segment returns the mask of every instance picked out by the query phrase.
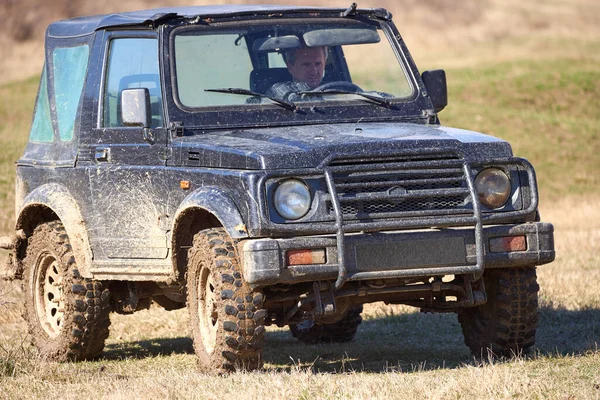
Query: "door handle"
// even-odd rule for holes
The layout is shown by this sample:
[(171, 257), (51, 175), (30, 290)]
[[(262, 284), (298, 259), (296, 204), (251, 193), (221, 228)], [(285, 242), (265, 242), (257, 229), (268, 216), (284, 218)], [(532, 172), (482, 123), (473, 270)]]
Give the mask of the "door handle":
[(109, 160), (110, 152), (110, 148), (96, 148), (95, 153), (95, 159), (98, 161), (107, 161)]

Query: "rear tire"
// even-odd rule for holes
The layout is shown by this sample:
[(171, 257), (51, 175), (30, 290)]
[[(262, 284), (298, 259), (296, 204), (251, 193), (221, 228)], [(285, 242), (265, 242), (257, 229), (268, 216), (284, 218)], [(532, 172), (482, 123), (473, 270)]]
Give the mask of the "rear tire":
[(359, 305), (350, 308), (347, 314), (338, 322), (331, 324), (320, 324), (311, 320), (306, 320), (299, 324), (289, 325), (292, 335), (302, 342), (307, 344), (326, 343), (338, 343), (352, 341), (362, 321), (361, 314), (363, 310), (363, 306)]
[(512, 268), (487, 270), (484, 274), (484, 281), (488, 299), (484, 305), (471, 308), (465, 308), (458, 313), (458, 318), (463, 330), (465, 343), (470, 349), (474, 356), (486, 359), (490, 350), (493, 357), (510, 357), (528, 352), (535, 343), (535, 337), (538, 320), (538, 287), (535, 266), (525, 268)]
[(262, 367), (262, 351), (265, 328), (263, 323), (267, 312), (262, 308), (263, 296), (260, 292), (252, 290), (244, 280), (239, 264), (239, 259), (232, 241), (224, 229), (208, 229), (198, 233), (194, 238), (193, 247), (189, 250), (187, 277), (187, 305), (190, 316), (194, 347), (201, 365), (209, 371), (222, 372), (230, 372), (236, 370), (253, 370)]
[(81, 277), (77, 268), (71, 246), (63, 224), (59, 221), (52, 221), (38, 226), (29, 240), (24, 261), (25, 269), (24, 289), (26, 296), (24, 315), (33, 344), (43, 356), (56, 361), (77, 361), (97, 358), (103, 350), (105, 341), (109, 334), (110, 293), (101, 282)]

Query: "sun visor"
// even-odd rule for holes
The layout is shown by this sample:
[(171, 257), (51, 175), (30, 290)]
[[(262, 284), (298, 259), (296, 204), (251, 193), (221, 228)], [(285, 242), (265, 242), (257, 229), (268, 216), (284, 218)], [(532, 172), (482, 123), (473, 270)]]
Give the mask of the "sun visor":
[(333, 46), (359, 44), (378, 43), (380, 39), (379, 35), (375, 29), (364, 29), (342, 28), (334, 28), (332, 29), (323, 29), (315, 30), (304, 33), (303, 37), (305, 44), (309, 47)]

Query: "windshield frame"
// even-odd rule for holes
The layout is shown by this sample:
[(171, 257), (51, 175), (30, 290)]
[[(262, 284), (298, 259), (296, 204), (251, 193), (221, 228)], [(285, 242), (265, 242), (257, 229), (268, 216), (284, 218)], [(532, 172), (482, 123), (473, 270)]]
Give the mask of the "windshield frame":
[(383, 34), (382, 41), (387, 40), (393, 51), (400, 66), (403, 70), (409, 84), (413, 88), (411, 96), (389, 98), (392, 107), (385, 107), (360, 99), (334, 101), (308, 101), (298, 102), (298, 110), (292, 111), (271, 103), (225, 105), (201, 107), (188, 107), (179, 100), (177, 92), (177, 77), (175, 71), (175, 37), (181, 32), (187, 30), (215, 30), (224, 31), (256, 25), (258, 20), (263, 19), (270, 25), (279, 23), (286, 24), (337, 23), (346, 21), (337, 15), (334, 19), (331, 15), (303, 17), (296, 15), (292, 18), (281, 16), (275, 18), (263, 16), (232, 21), (228, 20), (193, 25), (183, 22), (165, 26), (162, 56), (166, 79), (170, 79), (170, 84), (166, 84), (164, 97), (167, 101), (169, 120), (182, 122), (184, 126), (206, 129), (216, 129), (325, 123), (340, 123), (358, 121), (403, 121), (423, 118), (423, 110), (432, 109), (431, 100), (425, 95), (420, 75), (406, 47), (392, 22), (376, 18), (361, 16), (352, 19), (378, 27)]

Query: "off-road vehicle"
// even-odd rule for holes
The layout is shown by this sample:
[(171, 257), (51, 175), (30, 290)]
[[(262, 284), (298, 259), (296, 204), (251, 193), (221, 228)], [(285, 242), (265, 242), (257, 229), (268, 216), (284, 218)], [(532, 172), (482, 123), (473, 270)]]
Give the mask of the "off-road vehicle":
[[(4, 277), (23, 280), (26, 297), (25, 314), (33, 344), (46, 356), (57, 360), (81, 360), (99, 357), (109, 332), (109, 312), (132, 313), (156, 303), (168, 310), (188, 307), (195, 350), (202, 364), (215, 370), (254, 369), (260, 367), (266, 325), (289, 326), (294, 337), (306, 343), (353, 340), (364, 303), (408, 304), (429, 312), (457, 312), (467, 345), (477, 356), (490, 351), (499, 356), (525, 351), (534, 345), (538, 309), (536, 266), (554, 260), (553, 225), (539, 221), (536, 178), (530, 162), (513, 156), (509, 143), (483, 134), (442, 126), (437, 115), (447, 104), (446, 78), (442, 69), (420, 73), (386, 9), (357, 9), (355, 4), (345, 9), (247, 5), (170, 8), (77, 18), (53, 23), (46, 29), (45, 58), (28, 145), (17, 163), (15, 232), (0, 244), (11, 252)], [(288, 98), (268, 95), (273, 84), (292, 81), (284, 54), (306, 48), (324, 48), (326, 59), (321, 85)]]

